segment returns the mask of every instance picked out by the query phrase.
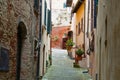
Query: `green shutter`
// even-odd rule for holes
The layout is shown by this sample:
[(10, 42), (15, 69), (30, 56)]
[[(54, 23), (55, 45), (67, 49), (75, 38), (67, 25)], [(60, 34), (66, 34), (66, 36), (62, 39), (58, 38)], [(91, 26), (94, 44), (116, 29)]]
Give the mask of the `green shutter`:
[(47, 33), (50, 34), (51, 30), (51, 10), (47, 10)]
[(44, 9), (44, 23), (46, 26), (46, 12), (47, 4), (45, 0)]

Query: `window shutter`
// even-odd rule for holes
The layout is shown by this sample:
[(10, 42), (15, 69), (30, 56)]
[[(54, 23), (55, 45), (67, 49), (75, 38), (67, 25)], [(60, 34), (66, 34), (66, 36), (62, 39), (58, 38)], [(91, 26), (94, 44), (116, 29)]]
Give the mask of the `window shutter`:
[(96, 28), (97, 24), (97, 14), (98, 4), (98, 0), (94, 0), (94, 28)]
[(44, 7), (44, 23), (46, 26), (46, 16), (47, 4), (45, 0)]
[(47, 33), (50, 34), (51, 30), (51, 10), (47, 10)]

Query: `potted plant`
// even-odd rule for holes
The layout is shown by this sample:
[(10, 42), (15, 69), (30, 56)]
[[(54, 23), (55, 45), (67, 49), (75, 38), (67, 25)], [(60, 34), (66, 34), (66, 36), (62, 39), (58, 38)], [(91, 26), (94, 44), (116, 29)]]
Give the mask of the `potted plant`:
[(80, 49), (79, 48), (76, 52), (77, 57), (78, 56), (82, 56), (84, 53), (84, 51)]
[(73, 58), (72, 55), (72, 51), (71, 51), (74, 44), (75, 43), (71, 40), (73, 39), (68, 39), (66, 42), (66, 47), (68, 54), (69, 57), (72, 58)]
[(74, 41), (73, 43), (72, 39), (68, 39), (66, 43), (66, 48), (67, 50), (71, 50), (73, 45), (74, 45)]
[(75, 61), (77, 64), (79, 60), (82, 60), (82, 56), (84, 53), (84, 51), (80, 49), (78, 49), (77, 51), (76, 49)]

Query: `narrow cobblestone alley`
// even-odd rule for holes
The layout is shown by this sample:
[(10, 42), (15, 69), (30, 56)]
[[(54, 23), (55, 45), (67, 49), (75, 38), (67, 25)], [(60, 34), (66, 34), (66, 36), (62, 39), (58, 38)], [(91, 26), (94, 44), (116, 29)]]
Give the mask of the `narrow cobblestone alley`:
[(88, 74), (87, 73), (83, 73), (81, 72), (85, 71), (85, 69), (79, 68), (73, 68), (73, 64), (74, 60), (71, 60), (67, 55), (67, 51), (65, 50), (56, 49), (52, 49), (52, 54), (53, 58), (52, 56), (53, 62), (53, 63), (51, 67), (50, 67), (45, 75), (42, 80), (92, 80)]

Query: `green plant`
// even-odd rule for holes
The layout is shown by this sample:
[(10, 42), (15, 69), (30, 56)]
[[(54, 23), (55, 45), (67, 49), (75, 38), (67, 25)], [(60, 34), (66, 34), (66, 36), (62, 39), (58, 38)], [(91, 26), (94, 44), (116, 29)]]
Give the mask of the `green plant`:
[(54, 36), (53, 41), (56, 41), (60, 38), (57, 36), (58, 35)]
[(64, 33), (64, 36), (67, 36), (67, 33)]
[(74, 44), (75, 43), (71, 40), (73, 39), (68, 39), (66, 43), (66, 46), (73, 46)]
[(80, 56), (85, 53), (84, 52), (84, 51), (80, 49), (79, 48), (76, 52), (77, 55)]
[(79, 64), (78, 64), (74, 62), (73, 65), (74, 68), (80, 68)]

